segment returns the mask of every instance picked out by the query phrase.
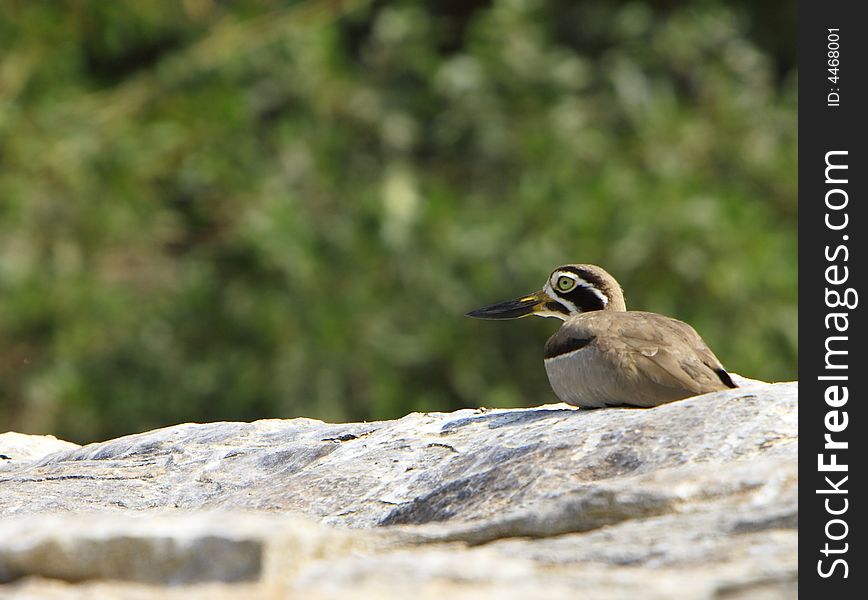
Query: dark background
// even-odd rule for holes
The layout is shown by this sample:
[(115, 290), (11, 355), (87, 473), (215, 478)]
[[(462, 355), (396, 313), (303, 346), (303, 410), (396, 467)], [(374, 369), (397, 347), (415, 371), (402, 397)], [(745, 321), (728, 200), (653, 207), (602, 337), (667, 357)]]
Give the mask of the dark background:
[(80, 443), (179, 422), (305, 416), (334, 420), (394, 418), (409, 411), (537, 404), (554, 401), (542, 367), (542, 344), (559, 323), (540, 319), (498, 324), (464, 319), (467, 310), (539, 289), (551, 268), (570, 261), (602, 264), (623, 283), (629, 307), (666, 313), (693, 324), (730, 370), (767, 381), (797, 377), (797, 233), (795, 6), (790, 2), (550, 2), (523, 0), (480, 2), (76, 1), (18, 0), (0, 6), (0, 430), (51, 433)]
[[(868, 87), (863, 76), (868, 50), (860, 4), (838, 1), (827, 3), (799, 2), (799, 64), (802, 72), (811, 74), (799, 82), (801, 103), (799, 112), (800, 146), (799, 151), (800, 195), (803, 199), (799, 249), (799, 268), (802, 274), (799, 325), (802, 349), (799, 360), (799, 594), (804, 598), (862, 599), (866, 591), (865, 480), (866, 467), (865, 428), (866, 418), (863, 352), (858, 351), (864, 343), (866, 283), (863, 199), (867, 196), (866, 173), (865, 107), (868, 103)], [(858, 291), (859, 305), (854, 309), (827, 306), (825, 295), (827, 289), (841, 292), (851, 287)], [(848, 184), (825, 183), (825, 154), (830, 151), (848, 151), (847, 157), (835, 157), (834, 162), (849, 165), (847, 171), (830, 171), (831, 179), (848, 178)], [(829, 72), (828, 28), (839, 28), (839, 69), (836, 73)], [(825, 204), (825, 194), (834, 189), (844, 189), (850, 198), (846, 211), (829, 211)], [(834, 408), (825, 402), (825, 393), (829, 385), (847, 386), (849, 399), (845, 406)], [(849, 354), (830, 357), (833, 364), (848, 366), (845, 370), (825, 369), (827, 337), (847, 336), (830, 342), (830, 349), (846, 350)], [(848, 466), (847, 472), (823, 472), (818, 469), (818, 455), (824, 453), (823, 463), (831, 463), (833, 453), (837, 464)], [(825, 322), (829, 313), (848, 313), (848, 331), (836, 331), (833, 321)], [(828, 211), (831, 223), (839, 224), (847, 212), (850, 224), (846, 230), (832, 232), (824, 223)], [(842, 243), (847, 234), (848, 260), (840, 253), (832, 263), (824, 257)], [(834, 263), (841, 275), (847, 267), (848, 281), (837, 286), (826, 279), (836, 280), (836, 272), (825, 272)], [(827, 107), (827, 93), (838, 86), (841, 98), (839, 107)], [(836, 442), (847, 442), (847, 450), (825, 449), (826, 435)], [(848, 578), (840, 562), (826, 579), (819, 572), (828, 574), (836, 559), (846, 561)], [(826, 427), (839, 425), (846, 417), (848, 425), (843, 431), (832, 432)], [(848, 376), (848, 381), (818, 380), (820, 376)], [(836, 485), (847, 494), (817, 493)], [(846, 536), (838, 540), (845, 528), (836, 518), (847, 523)], [(831, 203), (837, 204), (840, 194), (832, 194)], [(838, 82), (827, 79), (837, 73)]]

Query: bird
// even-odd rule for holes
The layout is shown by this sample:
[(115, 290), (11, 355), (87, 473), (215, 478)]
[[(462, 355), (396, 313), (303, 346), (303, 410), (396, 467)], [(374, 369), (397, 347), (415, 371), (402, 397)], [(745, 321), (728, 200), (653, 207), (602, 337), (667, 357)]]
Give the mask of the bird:
[(487, 306), (468, 312), (466, 316), (481, 319), (515, 319), (531, 315), (562, 319), (562, 326), (547, 341), (544, 348), (544, 362), (549, 381), (556, 396), (565, 403), (583, 408), (628, 407), (648, 408), (702, 394), (737, 387), (724, 367), (693, 327), (686, 323), (658, 313), (627, 310), (623, 290), (614, 277), (601, 267), (590, 264), (567, 264), (552, 271), (542, 290), (516, 299)]

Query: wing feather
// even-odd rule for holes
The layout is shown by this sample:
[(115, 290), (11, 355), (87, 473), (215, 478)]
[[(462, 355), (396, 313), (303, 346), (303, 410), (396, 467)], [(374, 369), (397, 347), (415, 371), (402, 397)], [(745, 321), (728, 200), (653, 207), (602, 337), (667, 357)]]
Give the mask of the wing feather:
[[(650, 406), (734, 386), (719, 361), (692, 327), (685, 323), (655, 313), (631, 312), (600, 312), (582, 314), (568, 321), (546, 344), (546, 366), (553, 389), (563, 401), (583, 406), (625, 405)], [(557, 356), (556, 350), (577, 348)]]

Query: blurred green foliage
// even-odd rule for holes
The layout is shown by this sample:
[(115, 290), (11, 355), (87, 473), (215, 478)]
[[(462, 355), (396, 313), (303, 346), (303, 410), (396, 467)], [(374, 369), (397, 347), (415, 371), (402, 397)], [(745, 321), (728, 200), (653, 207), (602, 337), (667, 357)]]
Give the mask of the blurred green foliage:
[(709, 2), (674, 3), (546, 2), (541, 0), (345, 2), (85, 0), (70, 2), (4, 1), (0, 23), (0, 429), (53, 433), (71, 440), (87, 441), (184, 421), (308, 416), (333, 420), (394, 418), (408, 411), (552, 403), (541, 360), (542, 344), (559, 323), (540, 319), (496, 324), (465, 319), (464, 311), (538, 289), (552, 268), (568, 261), (603, 265), (621, 281), (630, 307), (673, 315), (694, 325), (729, 368), (746, 376), (775, 380), (795, 378), (797, 353), (797, 282), (796, 79), (791, 56), (779, 50), (794, 24), (787, 16), (769, 26), (767, 8)]

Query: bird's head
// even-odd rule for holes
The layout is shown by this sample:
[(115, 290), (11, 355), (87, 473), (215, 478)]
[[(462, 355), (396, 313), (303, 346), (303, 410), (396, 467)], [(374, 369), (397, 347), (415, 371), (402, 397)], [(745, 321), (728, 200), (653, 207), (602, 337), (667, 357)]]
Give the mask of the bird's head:
[(615, 279), (606, 271), (598, 266), (586, 264), (569, 264), (557, 268), (551, 273), (542, 290), (516, 299), (487, 306), (468, 312), (466, 316), (483, 319), (513, 319), (531, 315), (558, 318), (564, 320), (582, 313), (599, 310), (626, 311), (622, 289)]

